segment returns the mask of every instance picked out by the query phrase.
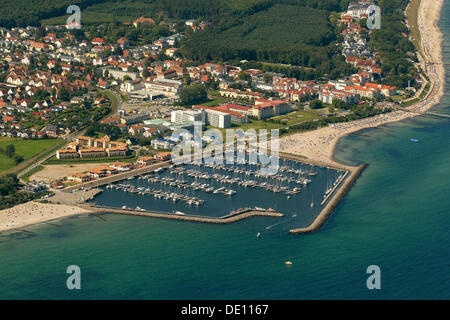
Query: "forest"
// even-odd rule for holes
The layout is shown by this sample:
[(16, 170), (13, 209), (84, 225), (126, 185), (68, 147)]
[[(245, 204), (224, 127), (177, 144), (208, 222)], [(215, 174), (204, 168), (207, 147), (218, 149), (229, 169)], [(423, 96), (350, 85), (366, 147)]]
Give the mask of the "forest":
[(38, 193), (20, 192), (20, 184), (19, 180), (15, 174), (9, 174), (4, 176), (0, 176), (0, 210), (14, 206), (18, 204), (26, 202), (31, 200), (36, 199), (43, 195), (43, 193)]
[(128, 21), (135, 19), (142, 15), (149, 16), (156, 20), (160, 18), (179, 19), (183, 20), (200, 18), (208, 20), (230, 15), (239, 15), (253, 13), (272, 6), (277, 3), (292, 4), (330, 11), (339, 11), (347, 7), (349, 0), (217, 0), (213, 1), (209, 0), (72, 0), (0, 0), (2, 8), (0, 12), (0, 26), (9, 28), (18, 26), (39, 25), (42, 20), (61, 16), (60, 22), (65, 21), (66, 17), (66, 10), (69, 5), (78, 5), (82, 11), (82, 23), (96, 24), (105, 22)]
[[(335, 12), (344, 12), (350, 0), (147, 0), (21, 0), (11, 1), (1, 0), (2, 4), (0, 15), (0, 26), (7, 27), (33, 25), (40, 25), (42, 21), (63, 23), (67, 17), (66, 9), (69, 4), (78, 4), (82, 10), (81, 23), (85, 25), (88, 36), (95, 36), (97, 32), (92, 26), (108, 22), (105, 33), (109, 35), (108, 39), (113, 40), (121, 36), (127, 36), (133, 44), (143, 41), (153, 40), (169, 33), (164, 27), (153, 27), (148, 30), (131, 30), (120, 25), (124, 21), (132, 21), (142, 15), (153, 18), (158, 22), (164, 19), (179, 21), (194, 19), (207, 21), (211, 23), (203, 32), (188, 32), (186, 38), (181, 44), (181, 53), (195, 63), (202, 63), (206, 61), (229, 62), (235, 63), (244, 60), (271, 63), (262, 65), (264, 70), (284, 73), (301, 80), (311, 80), (325, 76), (332, 79), (351, 74), (355, 70), (345, 63), (336, 44), (336, 30), (328, 18)], [(417, 61), (414, 45), (402, 34), (408, 34), (403, 11), (409, 0), (381, 0), (377, 2), (382, 10), (382, 28), (371, 32), (369, 46), (380, 55), (382, 62), (383, 83), (404, 87), (417, 73), (412, 61)]]
[(408, 83), (418, 72), (413, 63), (415, 61), (417, 61), (416, 50), (413, 44), (402, 34), (408, 34), (409, 30), (404, 23), (404, 10), (409, 0), (380, 0), (379, 5), (382, 11), (382, 16), (381, 29), (377, 30), (373, 30), (370, 36), (369, 46), (380, 55), (382, 63), (382, 70), (383, 82), (387, 84), (399, 87), (406, 87)]
[[(233, 16), (223, 20), (204, 31), (193, 34), (183, 44), (183, 53), (194, 60), (218, 60), (227, 61), (235, 59), (242, 59), (286, 63), (308, 67), (317, 67), (331, 51), (327, 47), (335, 38), (333, 30), (328, 23), (326, 11), (304, 7), (278, 4), (270, 8), (248, 16)], [(315, 55), (311, 54), (314, 47)], [(317, 52), (315, 47), (321, 47)]]

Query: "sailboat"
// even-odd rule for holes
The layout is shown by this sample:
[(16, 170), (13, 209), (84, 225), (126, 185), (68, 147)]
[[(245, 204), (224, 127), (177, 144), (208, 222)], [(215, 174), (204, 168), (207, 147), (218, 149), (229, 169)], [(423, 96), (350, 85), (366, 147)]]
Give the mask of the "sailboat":
[(312, 200), (310, 206), (312, 209), (314, 206), (314, 201), (312, 196)]
[(293, 263), (290, 258), (289, 256), (289, 260), (285, 261), (285, 265), (292, 265)]

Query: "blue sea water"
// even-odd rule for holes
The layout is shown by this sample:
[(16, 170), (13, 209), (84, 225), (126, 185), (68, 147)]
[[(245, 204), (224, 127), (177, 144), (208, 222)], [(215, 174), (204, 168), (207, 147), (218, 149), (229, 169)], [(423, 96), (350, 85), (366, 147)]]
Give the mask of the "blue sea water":
[[(257, 238), (256, 234), (272, 223), (274, 219), (260, 217), (225, 226), (182, 222), (104, 214), (101, 219), (97, 217), (74, 217), (59, 221), (52, 225), (40, 225), (28, 229), (35, 233), (0, 234), (0, 299), (34, 298), (39, 299), (308, 299), (450, 299), (450, 165), (450, 128), (448, 120), (428, 117), (420, 117), (351, 135), (340, 141), (335, 158), (340, 161), (351, 164), (368, 163), (369, 166), (322, 229), (316, 233), (298, 236), (289, 235), (280, 228), (270, 229)], [(70, 291), (66, 288), (66, 267), (74, 264), (80, 266), (82, 273), (82, 289)], [(381, 270), (381, 290), (368, 290), (366, 286), (366, 270), (369, 265), (379, 265)], [(450, 113), (450, 89), (435, 110), (444, 113)], [(442, 15), (450, 14), (450, 2), (446, 1)], [(450, 53), (445, 53), (445, 63), (450, 64)], [(283, 263), (289, 258), (294, 264), (288, 267)], [(449, 27), (450, 21), (442, 20), (441, 25)], [(446, 46), (450, 45), (450, 38), (445, 36)], [(412, 143), (411, 137), (420, 141)]]

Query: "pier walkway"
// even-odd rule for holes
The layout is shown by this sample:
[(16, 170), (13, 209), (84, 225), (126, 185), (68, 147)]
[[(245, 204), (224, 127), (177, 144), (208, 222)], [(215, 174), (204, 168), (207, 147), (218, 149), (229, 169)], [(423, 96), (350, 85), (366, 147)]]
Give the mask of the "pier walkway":
[(230, 224), (250, 217), (257, 216), (275, 217), (280, 218), (284, 216), (282, 213), (272, 211), (252, 209), (248, 209), (235, 213), (221, 217), (214, 217), (198, 216), (183, 214), (173, 214), (150, 211), (143, 211), (128, 209), (121, 209), (117, 208), (100, 206), (89, 204), (78, 205), (80, 207), (95, 213), (111, 213), (128, 215), (149, 217), (196, 222), (220, 224)]
[(448, 114), (444, 114), (435, 112), (427, 111), (429, 112), (425, 112), (424, 115), (428, 115), (441, 118), (446, 118), (450, 119), (450, 115)]
[(400, 108), (396, 108), (396, 110), (402, 111), (410, 113), (414, 115), (421, 116), (429, 116), (437, 118), (443, 118), (450, 119), (450, 114), (445, 114), (431, 111), (419, 112), (414, 111), (399, 107)]

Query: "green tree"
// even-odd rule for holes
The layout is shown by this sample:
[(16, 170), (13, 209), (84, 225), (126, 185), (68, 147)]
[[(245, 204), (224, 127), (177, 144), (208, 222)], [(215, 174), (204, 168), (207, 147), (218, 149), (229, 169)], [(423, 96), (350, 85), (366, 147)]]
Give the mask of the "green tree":
[(184, 87), (181, 92), (180, 95), (180, 100), (183, 105), (191, 105), (196, 103), (200, 103), (206, 100), (207, 98), (207, 90), (205, 86), (203, 85), (191, 85), (193, 86)]
[(336, 110), (334, 106), (333, 105), (329, 105), (328, 108), (329, 113), (334, 114)]
[(319, 109), (323, 108), (323, 104), (322, 101), (318, 100), (312, 100), (310, 103), (310, 108), (313, 109)]
[(5, 152), (6, 156), (11, 158), (12, 157), (14, 156), (15, 152), (15, 146), (11, 144), (10, 144), (6, 146)]
[(60, 89), (58, 93), (58, 99), (62, 100), (63, 101), (69, 101), (70, 99), (70, 95), (69, 91), (65, 88), (64, 87)]

